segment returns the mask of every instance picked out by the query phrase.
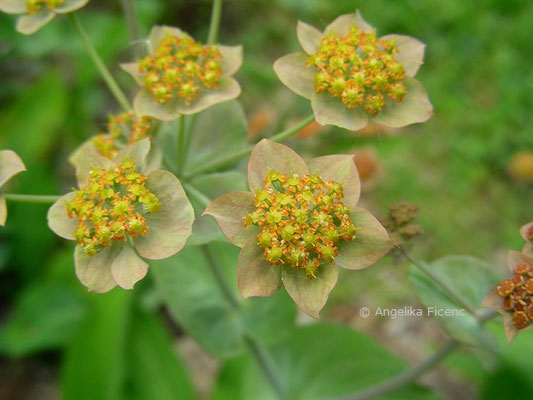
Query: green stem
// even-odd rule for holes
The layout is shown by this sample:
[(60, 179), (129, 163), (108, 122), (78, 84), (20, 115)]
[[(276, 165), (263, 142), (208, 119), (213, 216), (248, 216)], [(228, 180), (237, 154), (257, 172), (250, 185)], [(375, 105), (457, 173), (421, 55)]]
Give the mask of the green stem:
[(214, 44), (217, 40), (220, 23), (222, 7), (222, 0), (213, 0), (213, 4), (212, 8), (210, 24), (208, 35), (207, 44)]
[(131, 41), (135, 42), (139, 41), (140, 37), (140, 31), (134, 1), (136, 0), (121, 0), (121, 3), (124, 16), (125, 17)]
[[(277, 375), (274, 363), (268, 351), (263, 345), (247, 334), (243, 334), (243, 339), (256, 363), (267, 379), (280, 400), (286, 399), (281, 381)], [(233, 293), (230, 285), (223, 273), (217, 257), (212, 248), (208, 245), (202, 245), (201, 249), (207, 262), (210, 271), (222, 295), (230, 307), (240, 315), (241, 309), (239, 302)], [(190, 184), (184, 182), (184, 186), (189, 196), (196, 198), (202, 205), (206, 206), (210, 203), (210, 199)]]
[(185, 140), (184, 135), (185, 137), (185, 116), (180, 114), (177, 136), (177, 150), (176, 159), (177, 171), (178, 175), (180, 174), (183, 166), (183, 158), (186, 151), (184, 144)]
[(232, 290), (226, 278), (223, 276), (222, 269), (218, 261), (218, 258), (214, 255), (211, 247), (207, 245), (200, 246), (208, 265), (209, 269), (219, 288), (223, 296), (232, 309), (236, 311), (240, 311), (240, 307), (237, 298), (233, 295)]
[(280, 400), (287, 399), (286, 395), (276, 370), (275, 364), (271, 356), (266, 347), (256, 341), (248, 335), (244, 335), (244, 340), (250, 352), (253, 356), (257, 365), (270, 383), (275, 392), (275, 393)]
[(268, 138), (270, 140), (276, 142), (281, 142), (297, 133), (302, 129), (313, 122), (315, 118), (314, 114), (311, 114), (297, 124), (275, 135)]
[[(274, 363), (267, 349), (255, 339), (247, 334), (243, 334), (243, 339), (249, 351), (257, 365), (271, 385), (277, 396), (281, 400), (285, 400), (286, 398), (281, 382), (277, 374)], [(224, 298), (234, 311), (240, 314), (241, 308), (237, 298), (233, 295), (232, 290), (225, 276), (223, 275), (221, 267), (218, 262), (218, 259), (209, 245), (202, 245), (201, 249), (207, 262), (210, 271), (218, 287)]]
[[(190, 178), (205, 172), (229, 165), (250, 154), (254, 146), (250, 146), (228, 156), (210, 163), (207, 163), (188, 174), (185, 178)], [(279, 142), (284, 140), (292, 136), (311, 123), (315, 120), (314, 114), (311, 114), (297, 124), (267, 139), (272, 141)]]
[(31, 203), (40, 204), (49, 204), (53, 203), (58, 200), (62, 196), (54, 195), (37, 195), (15, 194), (2, 194), (6, 199), (13, 202)]
[(416, 259), (411, 256), (402, 248), (400, 248), (400, 252), (403, 254), (406, 259), (416, 266), (423, 272), (431, 279), (435, 282), (453, 299), (458, 303), (465, 309), (469, 311), (473, 316), (478, 317), (477, 311), (469, 304), (458, 294), (438, 276), (424, 263)]
[(113, 95), (117, 101), (125, 111), (131, 111), (131, 106), (127, 98), (109, 71), (100, 57), (86, 33), (75, 13), (70, 13), (69, 16), (84, 44), (90, 57)]
[(211, 200), (201, 192), (189, 183), (185, 182), (182, 182), (183, 186), (185, 190), (189, 196), (195, 198), (199, 203), (205, 207), (206, 207), (210, 204)]
[(182, 156), (182, 172), (184, 168), (185, 168), (188, 156), (190, 145), (191, 140), (194, 130), (196, 123), (197, 118), (197, 114), (196, 114), (186, 118), (189, 122), (185, 131), (184, 146), (185, 151), (184, 152)]
[[(449, 338), (437, 351), (421, 362), (413, 366), (401, 373), (389, 379), (369, 388), (352, 395), (334, 398), (337, 400), (366, 400), (384, 395), (402, 387), (414, 381), (421, 376), (428, 372), (435, 367), (451, 353), (459, 347), (460, 343), (454, 339)], [(489, 310), (479, 314), (479, 322), (482, 324), (499, 314), (493, 310)]]

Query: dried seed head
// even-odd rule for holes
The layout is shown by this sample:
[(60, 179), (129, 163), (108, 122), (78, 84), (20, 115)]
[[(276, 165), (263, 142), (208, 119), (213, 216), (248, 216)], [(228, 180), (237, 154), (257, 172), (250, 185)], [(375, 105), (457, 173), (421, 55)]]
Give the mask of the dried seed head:
[(86, 254), (94, 255), (104, 247), (111, 246), (113, 241), (126, 241), (128, 237), (145, 236), (149, 228), (144, 216), (148, 213), (157, 212), (161, 206), (158, 198), (145, 187), (146, 177), (135, 171), (135, 163), (127, 159), (123, 164), (111, 169), (91, 170), (87, 185), (76, 192), (76, 198), (66, 204), (67, 213), (70, 218), (77, 218), (79, 222), (75, 234), (78, 244), (82, 246)]
[(257, 209), (244, 218), (245, 228), (252, 225), (257, 226), (262, 230), (257, 237), (257, 243), (264, 251), (266, 260), (273, 265), (285, 264), (293, 268), (304, 268), (309, 279), (314, 278), (319, 267), (325, 262), (333, 263), (338, 251), (337, 244), (340, 240), (349, 241), (355, 238), (357, 229), (348, 217), (350, 209), (343, 204), (342, 200), (344, 196), (342, 185), (333, 181), (325, 182), (319, 175), (290, 176), (271, 170), (265, 179), (264, 184), (265, 189), (257, 191), (254, 204)]
[(139, 141), (146, 138), (150, 138), (154, 131), (155, 121), (153, 118), (146, 116), (139, 117), (134, 112), (129, 112), (109, 117), (109, 121), (107, 127), (107, 132), (97, 135), (92, 141), (98, 152), (105, 157), (110, 159), (114, 158), (119, 151), (126, 145)]
[(514, 274), (510, 279), (500, 282), (496, 288), (497, 295), (503, 298), (503, 308), (513, 314), (512, 323), (518, 329), (523, 329), (529, 326), (533, 321), (533, 269), (531, 265), (524, 262), (515, 266), (514, 270)]
[(53, 11), (55, 8), (61, 5), (66, 1), (64, 0), (26, 0), (26, 8), (28, 12), (28, 13), (32, 14), (37, 12), (43, 8), (44, 7), (48, 8), (48, 9)]
[(402, 201), (401, 203), (392, 204), (389, 208), (389, 212), (382, 222), (384, 226), (389, 233), (395, 246), (398, 247), (402, 246), (411, 239), (424, 233), (421, 225), (413, 223), (413, 221), (418, 215), (419, 209), (418, 205), (409, 203)]
[(317, 70), (314, 80), (315, 89), (316, 93), (327, 92), (332, 96), (338, 98), (349, 108), (362, 108), (369, 114), (373, 116), (379, 114), (386, 106), (386, 98), (396, 102), (401, 102), (408, 91), (404, 83), (405, 75), (404, 67), (395, 58), (397, 51), (395, 42), (378, 39), (375, 32), (367, 33), (352, 26), (348, 34), (344, 36), (340, 36), (332, 32), (324, 36), (320, 43), (320, 48), (316, 53), (309, 56), (307, 64), (315, 66)]
[(144, 75), (143, 79), (146, 87), (158, 103), (163, 104), (169, 102), (177, 96), (189, 103), (195, 101), (201, 89), (217, 89), (222, 73), (220, 61), (222, 55), (216, 47), (207, 45), (203, 46), (189, 37), (178, 37), (168, 34), (159, 44), (157, 50), (139, 61), (139, 72)]

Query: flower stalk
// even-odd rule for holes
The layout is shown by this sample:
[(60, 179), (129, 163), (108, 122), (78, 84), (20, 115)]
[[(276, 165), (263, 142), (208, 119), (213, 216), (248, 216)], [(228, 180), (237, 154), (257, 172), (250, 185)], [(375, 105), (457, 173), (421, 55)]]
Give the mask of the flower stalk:
[(222, 7), (222, 0), (214, 0), (213, 3), (210, 24), (207, 42), (209, 44), (214, 44), (217, 40), (220, 23)]
[(410, 262), (417, 267), (436, 283), (454, 300), (475, 317), (479, 319), (479, 315), (477, 311), (467, 302), (451, 288), (435, 274), (431, 270), (426, 264), (414, 258), (410, 255), (401, 247), (399, 247), (399, 250), (404, 257)]
[(90, 57), (94, 63), (97, 69), (113, 95), (122, 108), (126, 111), (130, 111), (132, 108), (130, 103), (126, 96), (115, 80), (99, 55), (78, 18), (73, 12), (69, 16), (84, 44)]
[[(198, 168), (185, 176), (188, 179), (206, 172), (220, 168), (229, 165), (250, 154), (254, 147), (253, 145), (244, 149), (229, 155), (222, 159), (209, 163), (204, 164), (201, 168)], [(298, 123), (270, 137), (269, 140), (276, 142), (280, 142), (296, 134), (305, 127), (310, 124), (315, 120), (314, 114), (311, 114)]]
[(177, 141), (177, 158), (176, 162), (177, 166), (177, 171), (178, 175), (181, 174), (182, 169), (184, 165), (184, 157), (188, 150), (185, 144), (185, 134), (186, 136), (185, 127), (185, 116), (181, 115), (178, 122)]
[(140, 30), (137, 18), (135, 7), (134, 0), (121, 0), (121, 4), (124, 16), (128, 27), (130, 38), (132, 42), (137, 42), (140, 38)]
[[(335, 398), (334, 400), (365, 400), (375, 398), (392, 392), (414, 381), (440, 364), (447, 356), (460, 347), (460, 343), (454, 339), (448, 338), (440, 348), (426, 359), (395, 376), (383, 382), (352, 395)], [(482, 324), (499, 314), (491, 309), (486, 312), (479, 314), (479, 322)]]
[(58, 200), (62, 196), (54, 195), (39, 195), (17, 194), (12, 194), (8, 193), (3, 196), (9, 201), (23, 203), (46, 204), (51, 204)]
[[(267, 349), (253, 338), (244, 333), (243, 339), (250, 353), (269, 382), (280, 400), (286, 399), (280, 380), (273, 365), (273, 361)], [(233, 294), (230, 286), (227, 280), (223, 275), (219, 264), (209, 245), (202, 245), (201, 250), (207, 262), (209, 270), (215, 281), (219, 289), (229, 306), (240, 315), (241, 308), (237, 299)], [(184, 187), (188, 194), (204, 205), (208, 205), (211, 201), (209, 198), (190, 184), (185, 183)]]

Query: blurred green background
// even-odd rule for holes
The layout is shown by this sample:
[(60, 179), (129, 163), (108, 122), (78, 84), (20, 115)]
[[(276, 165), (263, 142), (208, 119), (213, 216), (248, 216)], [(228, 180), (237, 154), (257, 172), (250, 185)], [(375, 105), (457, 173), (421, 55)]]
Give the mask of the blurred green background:
[[(361, 166), (370, 170), (363, 188), (362, 205), (378, 215), (385, 215), (389, 204), (404, 200), (420, 205), (420, 221), (426, 234), (416, 242), (414, 254), (428, 261), (450, 254), (469, 254), (490, 262), (498, 273), (505, 271), (505, 251), (522, 247), (518, 227), (532, 219), (533, 175), (533, 73), (533, 2), (526, 0), (422, 0), (327, 1), (323, 0), (225, 0), (219, 39), (223, 44), (244, 45), (244, 64), (237, 76), (244, 91), (240, 99), (249, 120), (250, 141), (275, 133), (311, 112), (309, 102), (293, 94), (278, 81), (271, 67), (275, 60), (286, 53), (300, 50), (294, 32), (298, 18), (322, 29), (338, 15), (359, 8), (365, 19), (377, 28), (379, 34), (397, 33), (414, 36), (427, 44), (425, 62), (416, 77), (425, 85), (436, 112), (429, 122), (393, 131), (372, 127), (360, 133), (313, 126), (287, 143), (307, 156), (365, 151)], [(170, 321), (149, 278), (132, 294), (115, 291), (103, 296), (89, 295), (74, 277), (71, 245), (58, 239), (46, 226), (46, 206), (9, 204), (8, 225), (0, 231), (0, 399), (83, 399), (82, 391), (102, 387), (91, 399), (191, 398), (192, 393), (214, 393), (218, 362), (185, 337), (180, 326)], [(20, 175), (9, 189), (18, 193), (53, 194), (67, 192), (74, 184), (74, 173), (66, 158), (84, 140), (104, 129), (108, 114), (120, 111), (108, 92), (67, 18), (58, 18), (30, 38), (15, 33), (13, 17), (0, 14), (0, 147), (15, 150), (25, 162), (29, 172)], [(410, 362), (418, 360), (442, 338), (442, 331), (433, 321), (363, 320), (356, 315), (358, 305), (419, 305), (407, 278), (407, 265), (395, 265), (388, 258), (366, 271), (343, 274), (324, 313), (326, 320), (345, 323), (382, 341), (389, 350)], [(511, 347), (501, 341), (500, 355), (487, 357), (476, 350), (458, 351), (443, 367), (423, 380), (442, 397), (457, 399), (512, 397), (511, 393), (520, 393), (521, 398), (533, 397), (531, 348), (533, 336), (525, 333)], [(118, 68), (118, 63), (130, 60), (142, 43), (130, 43), (119, 1), (92, 1), (78, 14), (95, 45), (121, 85), (134, 95), (134, 82)], [(175, 25), (205, 41), (212, 4), (206, 0), (163, 1), (137, 0), (136, 4), (144, 37), (153, 24)], [(231, 386), (237, 376), (238, 359), (219, 375), (218, 386)], [(91, 375), (96, 369), (105, 380), (92, 378), (81, 388), (72, 374)], [(183, 361), (168, 356), (176, 346)], [(218, 398), (232, 398), (231, 392), (219, 390)], [(501, 324), (490, 327), (501, 340)], [(193, 377), (195, 389), (186, 381), (185, 374)], [(139, 365), (131, 371), (125, 365)], [(177, 398), (173, 389), (183, 391)]]

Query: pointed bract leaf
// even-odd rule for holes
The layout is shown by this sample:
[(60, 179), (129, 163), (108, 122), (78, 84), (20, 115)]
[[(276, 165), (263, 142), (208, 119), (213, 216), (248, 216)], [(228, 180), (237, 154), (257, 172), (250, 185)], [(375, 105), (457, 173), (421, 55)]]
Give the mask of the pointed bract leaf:
[(75, 240), (74, 234), (79, 222), (77, 218), (70, 218), (67, 213), (66, 203), (72, 201), (76, 196), (75, 192), (70, 192), (59, 199), (50, 207), (47, 214), (48, 224), (49, 228), (60, 237), (70, 240)]
[(386, 230), (375, 217), (366, 210), (359, 208), (354, 208), (350, 213), (350, 219), (354, 225), (358, 228), (355, 238), (350, 241), (340, 241), (338, 245), (338, 254), (334, 262), (339, 266), (347, 269), (356, 270), (367, 268), (375, 263), (388, 253), (391, 247), (391, 242)]
[(113, 162), (101, 154), (94, 145), (91, 140), (87, 140), (77, 148), (69, 158), (69, 162), (75, 167), (78, 184), (80, 188), (86, 185), (89, 178), (90, 169), (108, 169), (113, 166)]
[(148, 38), (149, 42), (149, 49), (150, 53), (155, 52), (160, 41), (164, 39), (168, 35), (174, 36), (180, 38), (186, 37), (191, 38), (188, 34), (178, 28), (167, 26), (154, 26), (151, 30)]
[(520, 234), (524, 240), (529, 241), (533, 238), (533, 222), (529, 222), (521, 227), (520, 230)]
[(180, 116), (180, 112), (178, 110), (178, 100), (175, 98), (168, 102), (163, 104), (158, 103), (146, 88), (142, 88), (137, 94), (134, 100), (134, 108), (136, 113), (141, 116), (149, 116), (164, 121), (172, 121), (176, 119)]
[(76, 246), (74, 255), (76, 274), (81, 283), (87, 287), (91, 291), (97, 293), (103, 293), (113, 289), (116, 285), (111, 272), (111, 267), (114, 260), (120, 251), (123, 245), (116, 245), (105, 248), (93, 256), (88, 256), (80, 245)]
[(119, 253), (114, 260), (111, 267), (111, 271), (114, 281), (120, 286), (125, 289), (133, 289), (135, 283), (144, 278), (148, 270), (148, 264), (141, 259), (136, 253), (134, 249), (129, 245), (124, 245)]
[(482, 301), (481, 305), (492, 309), (498, 312), (503, 315), (504, 313), (503, 304), (503, 300), (497, 293), (496, 287), (493, 287), (487, 294)]
[(335, 98), (326, 92), (319, 93), (313, 92), (311, 99), (311, 105), (317, 122), (322, 125), (334, 125), (348, 130), (355, 131), (359, 130), (367, 126), (368, 122), (368, 118), (366, 113), (358, 108), (350, 109), (345, 105), (341, 101), (339, 98)]
[(505, 312), (503, 318), (503, 322), (505, 335), (508, 342), (511, 343), (514, 339), (515, 338), (519, 331), (514, 325), (512, 322), (512, 318), (513, 318), (512, 314), (508, 312)]
[(157, 170), (148, 175), (145, 187), (157, 196), (161, 204), (161, 209), (157, 212), (145, 214), (149, 230), (145, 236), (137, 236), (134, 240), (135, 246), (138, 252), (142, 257), (154, 260), (166, 258), (176, 253), (182, 249), (192, 232), (192, 226), (194, 219), (194, 211), (179, 180), (169, 171)]
[(278, 290), (281, 285), (281, 266), (274, 266), (269, 264), (265, 259), (264, 252), (257, 243), (255, 238), (251, 238), (242, 249), (239, 256), (237, 268), (237, 279), (239, 290), (244, 298), (255, 296), (264, 297), (268, 297), (274, 294)]
[(54, 13), (46, 8), (42, 8), (42, 9), (32, 14), (26, 14), (19, 17), (16, 24), (16, 30), (20, 33), (24, 34), (29, 35), (34, 33), (53, 19), (55, 15)]
[(238, 71), (242, 64), (243, 55), (243, 51), (242, 46), (230, 46), (218, 45), (217, 47), (220, 52), (222, 56), (220, 63), (223, 76), (232, 76)]
[(196, 100), (188, 105), (184, 100), (175, 97), (171, 100), (163, 104), (158, 103), (148, 91), (144, 87), (139, 91), (134, 100), (134, 107), (136, 112), (140, 115), (146, 115), (164, 121), (171, 121), (177, 119), (181, 114), (188, 115), (197, 113), (206, 109), (213, 105), (237, 98), (240, 94), (241, 90), (237, 81), (231, 78), (225, 77), (220, 80), (219, 87), (213, 90), (202, 90)]
[(319, 313), (326, 303), (330, 293), (337, 281), (338, 275), (337, 265), (332, 264), (322, 264), (319, 268), (315, 279), (307, 279), (304, 269), (299, 269), (287, 267), (282, 267), (282, 278), (283, 284), (289, 294), (301, 311), (316, 319), (319, 319)]
[(254, 203), (255, 195), (250, 192), (232, 192), (219, 197), (210, 203), (202, 215), (210, 215), (216, 220), (221, 230), (231, 243), (242, 248), (249, 239), (256, 236), (259, 232), (257, 227), (252, 227), (245, 228), (244, 223), (244, 217), (255, 210)]
[(406, 75), (410, 77), (414, 77), (423, 62), (425, 48), (425, 44), (414, 38), (404, 35), (390, 34), (380, 38), (380, 40), (395, 41), (398, 52), (398, 54), (394, 57), (404, 68)]
[(10, 179), (15, 175), (21, 172), (26, 171), (26, 168), (23, 162), (18, 155), (14, 152), (10, 150), (2, 150), (0, 153), (0, 187), (2, 186)]
[(53, 11), (56, 13), (61, 14), (72, 12), (77, 10), (83, 7), (87, 4), (89, 0), (65, 0), (65, 2), (59, 6), (55, 7)]
[(308, 169), (306, 164), (298, 154), (288, 147), (278, 143), (265, 139), (263, 139), (256, 145), (252, 151), (248, 166), (248, 183), (251, 190), (254, 191), (263, 187), (263, 182), (270, 170), (274, 170), (284, 174), (290, 175), (291, 173), (299, 175), (304, 175), (308, 173)]
[(509, 269), (513, 274), (515, 268), (518, 264), (525, 263), (530, 264), (533, 268), (533, 258), (528, 256), (528, 255), (512, 250), (508, 252), (507, 260), (507, 264)]
[(124, 147), (116, 156), (113, 160), (114, 164), (118, 165), (128, 160), (135, 162), (137, 171), (146, 174), (146, 162), (150, 149), (150, 139), (146, 138), (145, 139), (138, 141)]
[(26, 0), (0, 0), (0, 11), (10, 14), (22, 14), (27, 12)]
[(297, 52), (286, 55), (278, 59), (274, 64), (273, 68), (281, 82), (291, 90), (297, 94), (310, 100), (314, 92), (314, 76), (316, 72), (315, 68), (310, 66), (306, 66), (306, 62), (308, 57), (304, 52)]
[(308, 54), (313, 54), (318, 51), (320, 46), (320, 42), (322, 38), (322, 34), (319, 30), (308, 24), (298, 20), (297, 29), (297, 34), (298, 40), (300, 44), (304, 51)]
[(241, 89), (239, 83), (235, 79), (227, 77), (221, 77), (218, 88), (213, 90), (201, 90), (197, 99), (193, 102), (189, 104), (182, 100), (178, 100), (178, 109), (181, 114), (188, 115), (198, 113), (214, 105), (237, 98), (241, 94)]
[(139, 63), (137, 62), (131, 62), (127, 63), (124, 63), (120, 64), (121, 69), (123, 70), (132, 76), (136, 83), (140, 86), (144, 86), (144, 79), (143, 81), (142, 75), (144, 75), (139, 72)]
[(342, 200), (345, 205), (350, 207), (356, 205), (359, 199), (360, 193), (360, 181), (358, 173), (353, 160), (353, 155), (330, 155), (321, 157), (315, 158), (308, 162), (308, 167), (311, 174), (318, 173), (325, 181), (333, 181), (343, 184), (344, 196)]
[(347, 34), (352, 26), (354, 26), (359, 29), (366, 33), (370, 33), (374, 28), (365, 21), (362, 17), (358, 10), (356, 13), (349, 14), (345, 14), (338, 17), (330, 24), (325, 28), (324, 34), (327, 34), (331, 32), (338, 35), (343, 36)]
[(387, 104), (379, 114), (370, 118), (373, 122), (390, 127), (399, 128), (415, 123), (419, 123), (427, 121), (433, 114), (433, 107), (423, 86), (416, 80), (412, 78), (406, 78), (405, 82), (407, 89), (407, 93), (402, 102), (398, 102), (388, 101)]
[(5, 224), (7, 217), (7, 209), (6, 200), (4, 195), (0, 193), (0, 226), (5, 226)]

